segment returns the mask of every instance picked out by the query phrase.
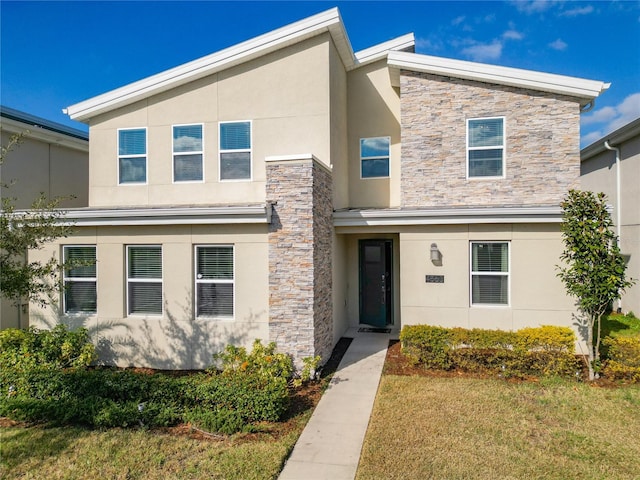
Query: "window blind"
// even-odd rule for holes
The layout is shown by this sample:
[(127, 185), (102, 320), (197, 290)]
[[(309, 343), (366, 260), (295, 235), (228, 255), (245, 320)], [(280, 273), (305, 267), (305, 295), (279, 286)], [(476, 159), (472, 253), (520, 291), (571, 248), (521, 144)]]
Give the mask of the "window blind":
[(220, 149), (224, 150), (247, 149), (251, 148), (250, 122), (229, 122), (220, 124)]
[(127, 296), (128, 314), (162, 314), (162, 298), (163, 294), (162, 277), (162, 250), (160, 246), (127, 246)]
[(234, 313), (234, 251), (232, 246), (196, 246), (196, 316), (232, 317)]
[(146, 129), (128, 129), (119, 131), (119, 155), (146, 155)]
[(95, 313), (97, 309), (96, 246), (63, 246), (63, 253), (64, 270), (63, 277), (63, 309), (65, 313)]

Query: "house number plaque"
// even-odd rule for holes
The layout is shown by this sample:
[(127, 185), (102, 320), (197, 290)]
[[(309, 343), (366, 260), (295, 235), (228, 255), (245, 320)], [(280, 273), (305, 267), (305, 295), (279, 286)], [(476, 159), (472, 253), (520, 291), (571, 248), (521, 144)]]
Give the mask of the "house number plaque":
[(426, 283), (444, 283), (444, 275), (426, 275)]

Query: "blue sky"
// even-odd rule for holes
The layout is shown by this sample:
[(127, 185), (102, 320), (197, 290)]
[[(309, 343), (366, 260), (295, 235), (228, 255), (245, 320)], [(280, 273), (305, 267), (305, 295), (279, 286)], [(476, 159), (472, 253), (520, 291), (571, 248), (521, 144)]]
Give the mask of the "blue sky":
[(410, 32), (415, 33), (417, 53), (501, 65), (611, 82), (611, 88), (596, 100), (596, 108), (581, 116), (583, 146), (640, 116), (640, 1), (533, 1), (347, 2), (151, 2), (37, 2), (0, 0), (0, 101), (3, 105), (84, 130), (86, 126), (71, 120), (61, 112), (62, 108), (243, 41), (335, 6), (339, 8), (354, 50), (360, 50)]

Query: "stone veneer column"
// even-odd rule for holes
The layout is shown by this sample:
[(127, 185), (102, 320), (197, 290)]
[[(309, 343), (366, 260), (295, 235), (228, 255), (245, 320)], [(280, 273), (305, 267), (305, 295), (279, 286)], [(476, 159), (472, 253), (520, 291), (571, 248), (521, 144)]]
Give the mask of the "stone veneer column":
[(332, 175), (328, 168), (311, 155), (266, 158), (266, 200), (274, 204), (269, 229), (269, 329), (270, 340), (276, 342), (279, 350), (291, 354), (299, 367), (303, 357), (320, 355), (325, 362), (330, 355), (333, 344), (332, 291), (332, 240), (333, 236)]

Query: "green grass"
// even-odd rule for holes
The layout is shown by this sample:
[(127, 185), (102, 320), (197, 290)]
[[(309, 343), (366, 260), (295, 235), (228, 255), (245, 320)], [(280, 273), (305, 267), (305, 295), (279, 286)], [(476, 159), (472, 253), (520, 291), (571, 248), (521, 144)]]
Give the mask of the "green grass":
[(415, 479), (419, 478), (458, 479), (582, 479), (639, 479), (640, 449), (640, 386), (607, 389), (556, 379), (543, 380), (539, 383), (511, 383), (499, 380), (395, 376), (383, 376), (365, 440), (356, 479)]
[(8, 427), (0, 429), (1, 441), (0, 477), (4, 480), (17, 479), (138, 479), (153, 480), (176, 479), (275, 479), (280, 472), (282, 464), (295, 443), (311, 412), (307, 412), (295, 420), (296, 426), (281, 437), (262, 433), (261, 438), (249, 440), (246, 435), (238, 435), (220, 440), (200, 440), (153, 431), (125, 429), (112, 429), (105, 431), (94, 431), (70, 427), (53, 428), (37, 427)]
[(612, 313), (603, 318), (602, 325), (602, 338), (607, 336), (640, 337), (640, 319), (636, 318), (631, 311), (629, 314), (625, 315)]

